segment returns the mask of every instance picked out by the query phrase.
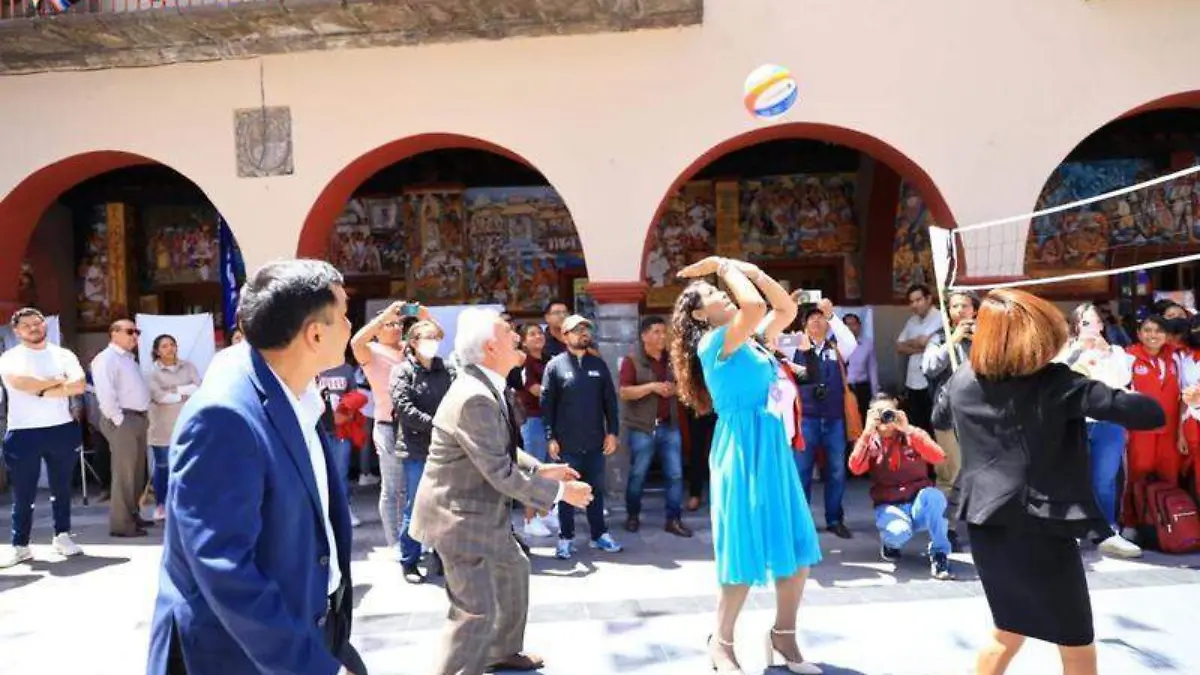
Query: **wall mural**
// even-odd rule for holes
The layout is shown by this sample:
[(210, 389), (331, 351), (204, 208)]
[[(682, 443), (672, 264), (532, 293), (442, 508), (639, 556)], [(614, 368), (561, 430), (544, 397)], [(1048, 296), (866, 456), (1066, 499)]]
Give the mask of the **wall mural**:
[[(647, 305), (656, 308), (670, 307), (682, 287), (675, 278), (675, 273), (685, 265), (717, 252), (721, 231), (737, 232), (736, 241), (726, 243), (721, 255), (741, 255), (756, 262), (789, 261), (807, 257), (842, 257), (846, 299), (860, 299), (860, 231), (854, 207), (857, 178), (855, 174), (773, 176), (715, 184), (709, 181), (697, 181), (688, 184), (669, 200), (665, 212), (651, 233), (646, 262), (646, 273), (649, 289)], [(717, 192), (732, 195), (730, 208), (717, 209)]]
[(905, 181), (901, 181), (896, 218), (892, 269), (893, 293), (896, 298), (904, 298), (907, 289), (913, 284), (923, 283), (933, 287), (936, 283), (933, 267), (928, 228), (935, 224), (932, 214), (917, 189)]
[(330, 259), (347, 277), (382, 276), (405, 281), (404, 294), (430, 305), (476, 302), (504, 304), (510, 311), (540, 313), (546, 302), (560, 294), (560, 273), (585, 268), (581, 244), (565, 203), (552, 187), (526, 187), (442, 188), (410, 190), (399, 196), (350, 199), (336, 223), (330, 242)]
[(79, 318), (82, 328), (105, 328), (111, 321), (111, 311), (108, 287), (108, 209), (106, 204), (98, 204), (91, 209), (88, 225), (78, 258), (78, 304)]
[[(1107, 269), (1113, 253), (1142, 246), (1194, 247), (1200, 244), (1200, 180), (1194, 175), (1097, 202), (1081, 208), (1040, 217), (1033, 220), (1026, 243), (1025, 272), (1033, 277), (1050, 276)], [(1043, 189), (1036, 206), (1038, 210), (1091, 197), (1149, 180), (1161, 173), (1151, 161), (1142, 159), (1118, 159), (1087, 162), (1064, 163), (1057, 168)], [(1101, 277), (1054, 288), (1060, 292), (1104, 294), (1108, 289), (1108, 278)], [(1152, 251), (1135, 255), (1157, 257)]]
[(140, 211), (141, 234), (145, 243), (146, 258), (142, 264), (142, 289), (147, 292), (155, 285), (218, 282), (219, 240), (217, 211), (209, 206), (170, 206), (157, 205), (143, 207)]

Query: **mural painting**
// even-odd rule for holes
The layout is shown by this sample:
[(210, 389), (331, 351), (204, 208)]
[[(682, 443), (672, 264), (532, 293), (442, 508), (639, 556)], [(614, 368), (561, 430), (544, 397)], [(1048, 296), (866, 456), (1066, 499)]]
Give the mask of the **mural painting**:
[(356, 198), (349, 200), (341, 215), (336, 220), (329, 247), (331, 263), (338, 267), (346, 277), (381, 275), (404, 277), (408, 253), (405, 223), (401, 222), (402, 198), (398, 197), (381, 198)]
[(584, 265), (582, 247), (567, 207), (554, 189), (546, 187), (472, 188), (463, 193), (467, 212), (466, 275), (466, 295), (473, 302), (504, 304), (510, 311), (540, 313), (550, 299), (560, 295), (560, 272), (571, 269), (582, 269)]
[(88, 226), (82, 239), (78, 260), (77, 278), (79, 282), (77, 296), (78, 302), (79, 320), (83, 329), (106, 329), (112, 318), (108, 289), (108, 276), (107, 272), (110, 268), (108, 257), (108, 209), (106, 204), (100, 204), (91, 209)]
[(143, 263), (142, 287), (145, 291), (157, 285), (217, 282), (219, 251), (217, 212), (210, 207), (190, 206), (145, 206), (140, 210), (142, 235), (146, 245), (146, 257)]
[(677, 272), (691, 263), (713, 254), (717, 228), (714, 185), (709, 181), (696, 181), (687, 184), (669, 199), (665, 212), (650, 233), (649, 249), (645, 263), (646, 279), (649, 285), (646, 305), (653, 307), (670, 307), (683, 287), (676, 278)]
[(421, 189), (406, 191), (401, 202), (401, 223), (412, 223), (412, 234), (407, 240), (409, 245), (408, 286), (410, 297), (427, 305), (457, 304), (464, 301), (463, 228), (466, 221), (462, 189)]
[(898, 201), (893, 248), (892, 282), (893, 293), (896, 298), (904, 298), (907, 289), (914, 284), (926, 284), (932, 288), (936, 283), (933, 268), (929, 236), (929, 227), (935, 224), (932, 214), (917, 189), (906, 181), (902, 181)]

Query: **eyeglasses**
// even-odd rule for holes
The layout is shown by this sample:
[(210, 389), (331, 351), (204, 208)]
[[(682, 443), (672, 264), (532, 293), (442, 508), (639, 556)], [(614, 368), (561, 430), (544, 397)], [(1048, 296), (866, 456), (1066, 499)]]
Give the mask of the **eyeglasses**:
[(402, 325), (402, 323), (397, 321), (392, 321), (384, 324), (383, 325), (384, 328), (400, 328)]
[(131, 329), (120, 329), (116, 332), (122, 333), (128, 336), (140, 336), (142, 332), (138, 329), (135, 328)]

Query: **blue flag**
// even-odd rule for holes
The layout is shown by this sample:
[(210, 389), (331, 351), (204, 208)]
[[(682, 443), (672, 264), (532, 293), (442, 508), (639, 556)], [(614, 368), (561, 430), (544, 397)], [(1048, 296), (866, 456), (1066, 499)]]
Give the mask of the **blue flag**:
[(241, 261), (232, 232), (224, 218), (218, 215), (219, 231), (219, 246), (220, 262), (219, 273), (221, 285), (222, 301), (223, 329), (227, 336), (231, 334), (236, 327), (235, 320), (240, 288), (238, 282)]

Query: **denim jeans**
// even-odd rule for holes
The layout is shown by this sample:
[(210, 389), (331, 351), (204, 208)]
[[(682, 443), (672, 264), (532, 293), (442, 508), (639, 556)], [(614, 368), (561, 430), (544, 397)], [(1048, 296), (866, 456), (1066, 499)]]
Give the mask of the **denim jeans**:
[(539, 417), (528, 417), (521, 428), (522, 439), (525, 452), (542, 462), (548, 462), (548, 442), (545, 435), (545, 428), (543, 418)]
[(348, 439), (340, 439), (330, 435), (330, 451), (335, 464), (334, 470), (337, 472), (338, 476), (345, 484), (347, 496), (350, 494), (349, 471), (350, 460), (352, 451), (352, 442)]
[(640, 515), (645, 482), (653, 457), (657, 454), (667, 481), (666, 501), (665, 508), (667, 522), (681, 518), (683, 493), (683, 478), (681, 449), (682, 443), (679, 428), (664, 424), (656, 427), (652, 433), (634, 430), (629, 431), (628, 441), (630, 450), (630, 470), (626, 493), (627, 516), (636, 517)]
[(948, 537), (948, 521), (945, 515), (947, 502), (943, 493), (935, 487), (926, 487), (919, 491), (915, 499), (911, 503), (882, 505), (875, 507), (876, 526), (880, 535), (881, 542), (884, 546), (899, 550), (909, 541), (915, 532), (928, 531), (930, 535), (929, 553), (951, 553), (951, 548)]
[(42, 462), (46, 464), (55, 534), (69, 533), (71, 528), (71, 482), (82, 440), (79, 426), (73, 422), (61, 425), (42, 428), (10, 430), (4, 436), (2, 450), (3, 460), (9, 474), (13, 493), (11, 542), (13, 546), (29, 546), (33, 513), (41, 470)]
[(152, 485), (157, 505), (166, 507), (169, 481), (169, 463), (168, 458), (169, 446), (151, 446), (153, 462)]
[(840, 418), (826, 418), (804, 417), (802, 421), (802, 433), (806, 447), (804, 451), (794, 453), (794, 457), (806, 498), (811, 501), (811, 491), (812, 473), (818, 448), (824, 448), (827, 459), (822, 474), (826, 525), (832, 526), (842, 523), (844, 517), (843, 508), (843, 498), (846, 486), (846, 441), (844, 420)]
[(402, 521), (399, 532), (401, 563), (407, 565), (414, 565), (419, 561), (422, 550), (422, 544), (410, 536), (408, 531), (410, 526), (415, 498), (426, 463), (424, 459), (404, 459), (402, 462), (405, 487), (405, 498)]
[(1126, 433), (1124, 428), (1114, 422), (1087, 422), (1093, 488), (1099, 508), (1108, 523), (1117, 531), (1117, 475), (1121, 468), (1125, 453)]
[[(604, 513), (606, 458), (600, 448), (581, 452), (571, 452), (563, 451), (559, 458), (580, 473), (580, 480), (589, 484), (592, 488), (594, 499), (586, 508), (591, 540), (594, 541), (607, 532)], [(575, 507), (564, 501), (559, 503), (558, 510), (560, 529), (560, 539), (572, 540), (575, 535)]]
[(403, 467), (395, 453), (395, 427), (389, 422), (378, 422), (374, 425), (372, 440), (379, 458), (381, 479), (379, 509), (386, 542), (389, 547), (398, 550), (404, 495)]

